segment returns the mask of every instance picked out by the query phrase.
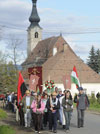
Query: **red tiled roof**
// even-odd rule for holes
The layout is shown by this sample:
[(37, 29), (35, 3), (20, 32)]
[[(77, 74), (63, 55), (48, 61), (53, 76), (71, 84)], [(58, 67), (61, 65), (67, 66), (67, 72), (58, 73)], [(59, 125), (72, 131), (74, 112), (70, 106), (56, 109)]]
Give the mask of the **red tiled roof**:
[[(52, 37), (45, 40), (39, 42), (36, 47), (27, 59), (23, 64), (24, 67), (26, 63), (27, 64), (30, 64), (31, 62), (31, 66), (34, 66), (33, 63), (36, 59), (38, 57), (40, 57), (40, 60), (42, 59), (46, 59), (41, 63), (41, 65), (43, 68), (43, 82), (45, 82), (49, 77), (56, 82), (54, 83), (62, 83), (62, 79), (63, 75), (67, 74), (71, 74), (72, 71), (74, 66), (76, 66), (76, 67), (79, 77), (81, 83), (100, 83), (100, 75), (99, 75), (94, 71), (79, 58), (70, 47), (66, 41), (61, 36), (59, 37)], [(53, 54), (53, 48), (56, 47), (57, 49), (57, 53), (54, 57)], [(46, 56), (46, 50), (48, 50), (48, 54)], [(37, 64), (39, 61), (39, 60), (37, 60)], [(65, 46), (65, 50), (64, 48)]]

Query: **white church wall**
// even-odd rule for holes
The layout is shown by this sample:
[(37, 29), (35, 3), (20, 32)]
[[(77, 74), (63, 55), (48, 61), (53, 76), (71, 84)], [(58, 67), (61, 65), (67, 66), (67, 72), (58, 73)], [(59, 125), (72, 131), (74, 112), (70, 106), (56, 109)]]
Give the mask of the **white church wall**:
[[(29, 55), (31, 51), (35, 48), (38, 43), (38, 42), (42, 40), (42, 29), (37, 26), (28, 30), (28, 42), (27, 51), (28, 55)], [(38, 35), (38, 38), (35, 38), (35, 34), (37, 31)]]
[[(82, 84), (82, 86), (84, 90), (85, 93), (86, 91), (86, 94), (91, 96), (92, 92), (93, 93), (96, 95), (99, 91), (100, 93), (100, 84), (96, 83), (84, 83), (86, 84)], [(76, 88), (76, 85), (74, 84), (71, 85), (71, 90), (70, 90), (73, 97), (74, 97), (75, 94), (79, 92), (78, 91)], [(55, 84), (55, 87), (61, 88), (63, 92), (65, 90), (63, 84)], [(44, 91), (45, 89), (45, 87), (43, 86)]]

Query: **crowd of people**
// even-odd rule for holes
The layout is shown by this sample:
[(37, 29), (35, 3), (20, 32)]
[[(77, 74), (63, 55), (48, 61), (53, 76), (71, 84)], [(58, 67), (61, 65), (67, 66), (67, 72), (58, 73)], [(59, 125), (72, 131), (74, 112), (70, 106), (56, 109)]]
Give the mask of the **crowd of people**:
[(34, 127), (36, 133), (41, 133), (41, 130), (49, 128), (48, 129), (48, 131), (55, 133), (57, 133), (57, 125), (59, 121), (59, 125), (62, 125), (63, 129), (67, 132), (69, 132), (70, 128), (70, 123), (73, 111), (73, 102), (75, 102), (77, 107), (77, 122), (78, 120), (77, 126), (78, 128), (83, 127), (84, 127), (84, 112), (87, 107), (89, 107), (89, 101), (87, 96), (84, 92), (82, 87), (79, 88), (79, 93), (73, 100), (70, 90), (64, 90), (62, 93), (62, 91), (59, 87), (59, 89), (56, 87), (54, 92), (52, 94), (48, 94), (46, 89), (42, 94), (34, 92), (29, 92), (31, 91), (27, 90), (25, 95), (22, 100), (18, 104), (17, 101), (17, 94), (15, 94), (12, 92), (11, 94), (7, 94), (6, 99), (6, 108), (11, 109), (13, 113), (14, 111), (16, 114), (16, 121), (19, 121), (20, 125), (26, 127)]

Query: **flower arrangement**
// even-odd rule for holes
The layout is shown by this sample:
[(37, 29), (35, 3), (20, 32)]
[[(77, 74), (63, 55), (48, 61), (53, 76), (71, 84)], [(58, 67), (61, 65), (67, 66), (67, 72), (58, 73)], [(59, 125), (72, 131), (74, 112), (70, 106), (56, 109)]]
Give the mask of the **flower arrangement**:
[(55, 87), (54, 82), (53, 80), (49, 80), (51, 81), (47, 81), (45, 82), (45, 86), (47, 89), (51, 89)]

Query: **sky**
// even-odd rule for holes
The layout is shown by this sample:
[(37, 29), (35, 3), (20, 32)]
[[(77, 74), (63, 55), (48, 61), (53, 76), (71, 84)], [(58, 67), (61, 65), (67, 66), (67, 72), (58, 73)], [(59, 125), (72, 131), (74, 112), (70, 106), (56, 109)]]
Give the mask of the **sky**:
[[(100, 49), (100, 0), (69, 0), (37, 0), (37, 4), (38, 12), (39, 15), (41, 20), (39, 24), (43, 29), (43, 39), (47, 38), (51, 36), (56, 36), (60, 35), (61, 32), (63, 34), (62, 35), (72, 48), (78, 56), (86, 62), (86, 58), (87, 59), (92, 45), (94, 45), (95, 49)], [(1, 51), (5, 53), (10, 51), (9, 43), (11, 39), (12, 35), (13, 37), (18, 39), (23, 41), (22, 42), (19, 47), (19, 53), (23, 53), (22, 60), (20, 60), (19, 64), (23, 62), (23, 61), (27, 56), (27, 51), (26, 53), (27, 45), (27, 31), (28, 27), (30, 24), (28, 19), (29, 19), (31, 13), (32, 7), (32, 0), (0, 0), (0, 51)]]

